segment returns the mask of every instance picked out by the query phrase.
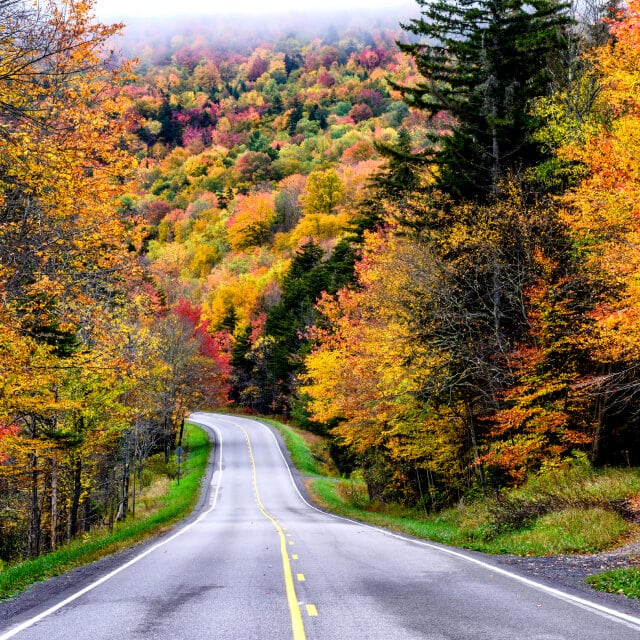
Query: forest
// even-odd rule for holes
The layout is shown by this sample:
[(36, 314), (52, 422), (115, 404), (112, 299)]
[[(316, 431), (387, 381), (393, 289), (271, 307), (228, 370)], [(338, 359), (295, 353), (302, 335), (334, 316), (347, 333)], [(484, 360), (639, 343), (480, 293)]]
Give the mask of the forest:
[(0, 560), (38, 556), (99, 526), (108, 526), (132, 512), (147, 459), (180, 447), (184, 419), (192, 410), (224, 408), (283, 418), (329, 439), (334, 459), (343, 475), (359, 470), (371, 498), (439, 509), (462, 499), (486, 496), (573, 458), (588, 458), (593, 465), (638, 466), (640, 393), (639, 275), (640, 157), (640, 16), (638, 4), (497, 1), (417, 0), (414, 15), (366, 14), (304, 24), (245, 24), (241, 30), (213, 20), (152, 30), (146, 24), (105, 25), (95, 20), (93, 2), (0, 0)]

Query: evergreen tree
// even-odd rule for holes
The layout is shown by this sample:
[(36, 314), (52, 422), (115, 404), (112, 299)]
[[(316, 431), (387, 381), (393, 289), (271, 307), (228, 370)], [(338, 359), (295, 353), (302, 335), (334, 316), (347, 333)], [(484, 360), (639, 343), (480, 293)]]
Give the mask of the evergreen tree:
[(414, 57), (424, 80), (413, 87), (399, 86), (407, 102), (432, 114), (446, 113), (452, 120), (452, 131), (434, 131), (432, 135), (433, 148), (427, 155), (439, 166), (438, 187), (457, 198), (477, 198), (496, 193), (499, 185), (510, 172), (517, 172), (542, 160), (545, 154), (531, 136), (540, 126), (530, 109), (533, 99), (548, 93), (550, 60), (559, 57), (566, 47), (565, 30), (569, 23), (566, 4), (559, 0), (435, 0), (418, 0), (423, 17), (401, 26), (425, 41), (400, 45), (401, 49)]
[(365, 232), (377, 230), (387, 222), (391, 214), (405, 228), (419, 229), (424, 223), (424, 217), (416, 214), (413, 204), (408, 202), (407, 195), (419, 190), (420, 182), (418, 171), (420, 160), (412, 151), (411, 134), (405, 129), (400, 129), (395, 144), (375, 143), (376, 151), (386, 158), (386, 166), (375, 174), (369, 181), (367, 195), (358, 206), (358, 211), (351, 224), (349, 240), (355, 248), (363, 245)]
[(299, 98), (295, 97), (291, 103), (291, 109), (288, 120), (287, 128), (290, 135), (294, 135), (296, 131), (297, 124), (303, 117), (303, 106)]
[(270, 347), (270, 373), (276, 381), (275, 396), (271, 404), (280, 397), (289, 397), (291, 390), (291, 377), (300, 370), (301, 361), (297, 356), (302, 346), (306, 341), (303, 336), (305, 329), (314, 323), (316, 315), (314, 307), (316, 300), (325, 288), (326, 278), (325, 268), (322, 262), (323, 250), (313, 242), (308, 242), (300, 248), (294, 257), (282, 285), (282, 296), (280, 302), (269, 309), (265, 326), (265, 336), (271, 338)]
[(300, 67), (303, 61), (300, 54), (295, 54), (291, 55), (287, 52), (284, 57), (284, 61), (285, 69), (287, 76)]
[[(302, 369), (304, 356), (309, 344), (304, 331), (316, 322), (318, 315), (315, 305), (322, 292), (334, 293), (352, 279), (355, 256), (348, 243), (339, 243), (329, 259), (324, 262), (322, 248), (310, 240), (301, 247), (294, 257), (282, 285), (282, 296), (280, 302), (269, 309), (265, 326), (265, 335), (268, 348), (268, 367), (263, 367), (264, 375), (268, 376), (268, 380), (260, 380), (260, 371), (253, 371), (254, 383), (263, 391), (262, 410), (287, 411), (296, 376)], [(238, 356), (243, 356), (239, 347)]]
[(162, 99), (162, 103), (158, 115), (158, 119), (162, 126), (158, 137), (169, 145), (180, 145), (182, 138), (182, 131), (180, 126), (174, 117), (174, 108), (171, 106), (168, 94), (163, 94)]

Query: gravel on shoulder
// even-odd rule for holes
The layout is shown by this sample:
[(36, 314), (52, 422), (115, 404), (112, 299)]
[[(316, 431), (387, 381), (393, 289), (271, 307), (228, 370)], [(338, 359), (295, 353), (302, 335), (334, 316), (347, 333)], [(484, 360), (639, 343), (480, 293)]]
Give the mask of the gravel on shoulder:
[(623, 607), (634, 612), (634, 616), (640, 613), (640, 600), (626, 597), (622, 594), (605, 593), (597, 591), (584, 581), (585, 577), (613, 569), (635, 567), (640, 567), (640, 536), (638, 538), (614, 550), (588, 555), (565, 555), (524, 557), (512, 555), (492, 556), (493, 564), (529, 577), (534, 580), (583, 594), (591, 599), (605, 601), (615, 607)]

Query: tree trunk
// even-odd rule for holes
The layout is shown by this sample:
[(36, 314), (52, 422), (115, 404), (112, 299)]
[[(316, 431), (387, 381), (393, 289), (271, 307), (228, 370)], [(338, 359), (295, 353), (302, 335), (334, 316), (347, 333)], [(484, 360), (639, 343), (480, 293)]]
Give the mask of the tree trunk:
[(51, 528), (51, 551), (55, 551), (57, 546), (58, 505), (58, 466), (57, 457), (53, 456), (51, 463)]
[[(609, 383), (605, 381), (601, 390), (596, 397), (596, 401), (594, 410), (595, 426), (595, 430), (591, 450), (591, 462), (595, 465), (602, 463), (603, 450), (603, 437), (606, 425), (605, 421), (610, 390)], [(611, 366), (609, 363), (604, 370), (604, 377), (607, 378), (611, 373)]]
[(122, 510), (122, 519), (126, 519), (129, 506), (129, 498), (130, 470), (131, 466), (130, 459), (130, 435), (129, 431), (125, 431), (125, 440), (124, 461), (122, 473), (122, 498), (121, 502)]
[(83, 533), (87, 533), (90, 531), (92, 523), (91, 514), (91, 502), (89, 496), (86, 496), (84, 502), (83, 528)]
[(78, 531), (78, 518), (82, 489), (81, 485), (82, 473), (82, 463), (79, 456), (74, 462), (73, 473), (73, 486), (69, 520), (68, 535), (68, 539), (70, 540), (75, 537)]
[(483, 497), (486, 501), (487, 495), (486, 483), (485, 478), (484, 467), (480, 459), (479, 450), (475, 425), (475, 420), (469, 403), (465, 401), (465, 407), (469, 432), (473, 451), (474, 462), (474, 466), (477, 471), (480, 480)]
[(28, 548), (30, 557), (36, 557), (40, 554), (41, 531), (41, 517), (39, 503), (39, 489), (38, 485), (39, 481), (38, 462), (38, 457), (33, 453), (30, 457), (31, 469), (31, 495), (30, 497), (31, 501), (29, 519)]
[(501, 354), (505, 352), (502, 330), (502, 300), (501, 277), (502, 267), (496, 256), (494, 258), (492, 268), (492, 274), (493, 278), (492, 287), (492, 297), (493, 307), (492, 311), (494, 327), (494, 331), (498, 353)]

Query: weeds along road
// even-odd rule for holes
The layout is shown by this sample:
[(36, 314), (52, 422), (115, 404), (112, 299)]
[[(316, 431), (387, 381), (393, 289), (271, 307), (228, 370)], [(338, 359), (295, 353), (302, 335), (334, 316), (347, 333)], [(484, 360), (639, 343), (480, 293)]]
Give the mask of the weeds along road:
[(483, 562), (479, 557), (417, 541), (326, 514), (310, 506), (300, 495), (273, 432), (264, 424), (248, 419), (211, 414), (193, 414), (192, 420), (212, 431), (216, 440), (214, 468), (208, 500), (198, 518), (148, 548), (140, 555), (60, 602), (45, 602), (0, 626), (0, 640), (11, 638), (39, 640), (87, 639), (246, 640), (347, 640), (351, 639), (410, 640), (623, 640), (640, 638), (640, 619), (530, 581)]

